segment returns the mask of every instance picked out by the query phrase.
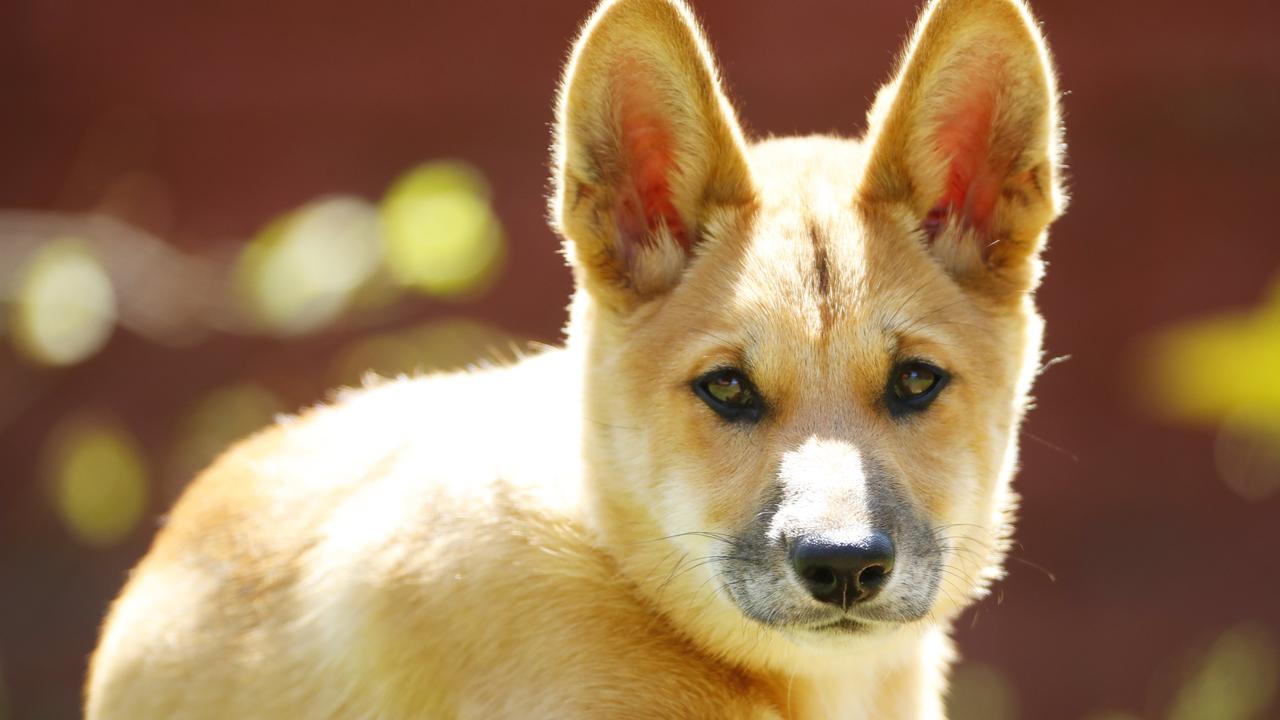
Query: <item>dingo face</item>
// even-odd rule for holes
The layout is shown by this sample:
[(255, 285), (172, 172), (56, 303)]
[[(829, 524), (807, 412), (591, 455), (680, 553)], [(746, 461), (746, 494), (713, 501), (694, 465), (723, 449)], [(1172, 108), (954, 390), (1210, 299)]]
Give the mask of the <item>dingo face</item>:
[(571, 333), (588, 343), (586, 447), (600, 530), (630, 579), (671, 615), (748, 619), (807, 645), (825, 646), (835, 637), (878, 634), (921, 619), (947, 619), (982, 593), (999, 570), (1011, 508), (1016, 431), (1039, 352), (1039, 321), (1030, 302), (1044, 230), (1064, 205), (1058, 177), (1058, 119), (1048, 55), (1024, 7), (1008, 0), (941, 0), (925, 10), (896, 79), (881, 92), (864, 141), (801, 137), (745, 144), (701, 35), (684, 7), (662, 0), (624, 0), (602, 6), (583, 32), (566, 75), (560, 108), (556, 213), (580, 287)]

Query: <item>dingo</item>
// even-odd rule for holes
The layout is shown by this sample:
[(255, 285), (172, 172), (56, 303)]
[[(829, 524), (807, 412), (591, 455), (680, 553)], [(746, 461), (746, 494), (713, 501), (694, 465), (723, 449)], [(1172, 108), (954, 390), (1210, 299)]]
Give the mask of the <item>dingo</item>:
[(565, 346), (498, 370), (382, 382), (251, 437), (225, 454), (189, 488), (109, 613), (86, 685), (88, 718), (941, 718), (951, 621), (999, 576), (1010, 521), (1017, 432), (1040, 353), (1041, 325), (1032, 300), (1046, 227), (1064, 207), (1054, 71), (1035, 23), (1021, 0), (938, 0), (926, 6), (894, 79), (878, 95), (863, 140), (813, 137), (745, 141), (698, 26), (680, 0), (604, 1), (583, 29), (566, 71), (558, 105), (553, 212), (577, 281)]

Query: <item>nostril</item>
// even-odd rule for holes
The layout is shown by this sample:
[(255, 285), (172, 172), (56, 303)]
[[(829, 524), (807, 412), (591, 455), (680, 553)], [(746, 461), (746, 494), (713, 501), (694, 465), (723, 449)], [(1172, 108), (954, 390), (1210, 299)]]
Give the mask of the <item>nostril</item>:
[(823, 589), (834, 588), (838, 581), (835, 571), (829, 567), (819, 566), (804, 569), (801, 574), (807, 585), (815, 589)]
[(857, 575), (856, 582), (859, 588), (865, 591), (876, 589), (883, 585), (889, 573), (889, 569), (883, 565), (871, 565), (861, 570)]

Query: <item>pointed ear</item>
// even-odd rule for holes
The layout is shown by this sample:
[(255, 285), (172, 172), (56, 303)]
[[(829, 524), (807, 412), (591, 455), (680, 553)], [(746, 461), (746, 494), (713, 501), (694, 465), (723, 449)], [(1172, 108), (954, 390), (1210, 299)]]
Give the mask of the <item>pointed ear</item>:
[(1020, 294), (1031, 289), (1039, 277), (1038, 253), (1047, 226), (1064, 208), (1066, 199), (1060, 181), (1061, 134), (1054, 75), (1047, 48), (1022, 0), (933, 0), (925, 9), (905, 53), (898, 76), (878, 94), (869, 125), (870, 160), (859, 190), (859, 202), (866, 208), (907, 214), (931, 249), (961, 283), (1002, 295)]
[(552, 202), (553, 219), (566, 241), (566, 250), (580, 285), (610, 307), (623, 310), (668, 290), (678, 282), (689, 258), (710, 229), (751, 208), (755, 196), (741, 136), (733, 111), (720, 88), (713, 60), (689, 10), (674, 0), (606, 0), (586, 24), (567, 67), (558, 104), (555, 192)]

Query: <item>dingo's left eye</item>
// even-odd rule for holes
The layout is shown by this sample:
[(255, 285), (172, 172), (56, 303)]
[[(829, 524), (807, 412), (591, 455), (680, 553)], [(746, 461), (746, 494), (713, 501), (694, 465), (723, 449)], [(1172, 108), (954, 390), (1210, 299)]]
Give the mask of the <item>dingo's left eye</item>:
[(895, 414), (907, 411), (923, 410), (933, 401), (946, 383), (948, 376), (943, 370), (922, 361), (907, 361), (896, 366), (891, 377), (889, 397), (890, 408)]
[(695, 381), (693, 390), (706, 404), (727, 420), (735, 422), (756, 422), (764, 412), (764, 405), (757, 391), (742, 372), (732, 369), (720, 369), (707, 374)]

